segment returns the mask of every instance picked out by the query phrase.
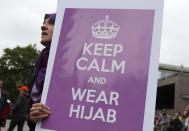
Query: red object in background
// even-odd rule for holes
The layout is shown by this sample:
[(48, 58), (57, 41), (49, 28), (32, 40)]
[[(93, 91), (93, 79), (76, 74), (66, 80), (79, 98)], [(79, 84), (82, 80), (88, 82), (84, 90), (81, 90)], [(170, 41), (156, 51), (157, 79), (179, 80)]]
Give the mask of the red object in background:
[(10, 105), (8, 103), (4, 110), (0, 115), (1, 119), (6, 119), (11, 110)]

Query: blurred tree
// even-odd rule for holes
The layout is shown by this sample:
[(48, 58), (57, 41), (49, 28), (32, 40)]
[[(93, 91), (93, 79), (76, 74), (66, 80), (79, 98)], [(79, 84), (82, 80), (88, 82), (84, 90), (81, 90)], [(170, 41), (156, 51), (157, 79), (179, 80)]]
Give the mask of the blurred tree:
[(7, 91), (9, 97), (13, 102), (16, 98), (17, 94), (17, 90), (18, 86), (23, 85), (31, 86), (31, 84), (33, 80), (33, 70), (35, 63), (37, 57), (39, 53), (36, 48), (36, 45), (29, 45), (25, 47), (20, 47), (18, 46), (12, 49), (8, 48), (4, 49), (4, 53), (3, 54), (0, 58), (0, 80), (1, 78), (4, 82), (4, 86), (6, 91)]

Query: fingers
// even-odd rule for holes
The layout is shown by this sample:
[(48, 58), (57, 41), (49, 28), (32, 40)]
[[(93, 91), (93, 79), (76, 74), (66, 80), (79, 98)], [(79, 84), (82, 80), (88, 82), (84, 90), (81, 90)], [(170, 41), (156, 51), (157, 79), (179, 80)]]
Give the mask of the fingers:
[(34, 112), (36, 113), (30, 113), (30, 120), (35, 123), (48, 117), (49, 115), (48, 114), (44, 114), (38, 113)]
[(51, 112), (50, 108), (46, 108), (41, 106), (32, 106), (32, 109), (31, 107), (30, 112), (40, 112), (46, 114), (50, 114)]
[(31, 106), (33, 107), (41, 107), (47, 110), (49, 110), (51, 109), (47, 106), (41, 103), (36, 103)]
[(47, 106), (41, 103), (37, 103), (33, 104), (31, 109), (30, 110), (30, 115), (29, 113), (31, 121), (36, 122), (43, 119), (47, 118), (51, 112), (50, 108)]

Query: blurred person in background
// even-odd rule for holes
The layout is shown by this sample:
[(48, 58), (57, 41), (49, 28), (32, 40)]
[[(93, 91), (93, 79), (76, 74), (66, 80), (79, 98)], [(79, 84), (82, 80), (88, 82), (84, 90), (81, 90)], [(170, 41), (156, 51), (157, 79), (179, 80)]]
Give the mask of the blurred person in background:
[(179, 117), (179, 113), (177, 113), (179, 112), (175, 113), (171, 121), (170, 122), (171, 127), (171, 131), (181, 131), (182, 127), (182, 125), (181, 121)]
[(159, 124), (161, 125), (161, 130), (164, 131), (169, 131), (170, 127), (170, 124), (171, 116), (167, 114), (167, 110), (165, 109), (162, 110), (162, 115), (160, 116), (160, 120)]
[(183, 113), (184, 119), (184, 127), (183, 131), (189, 131), (189, 125), (188, 127), (189, 123), (189, 104), (185, 109)]
[(6, 94), (3, 89), (3, 82), (4, 81), (0, 80), (0, 131), (1, 131), (1, 127), (5, 127), (6, 121), (6, 119), (10, 111), (10, 106), (8, 102), (7, 101)]
[(28, 116), (29, 106), (30, 97), (28, 91), (29, 93), (29, 88), (26, 86), (22, 86), (18, 88), (19, 92), (19, 96), (18, 94), (15, 106), (12, 111), (12, 117), (9, 127), (8, 131), (14, 131), (12, 130), (16, 127), (14, 126), (18, 126), (18, 131), (23, 131), (23, 127), (26, 120)]

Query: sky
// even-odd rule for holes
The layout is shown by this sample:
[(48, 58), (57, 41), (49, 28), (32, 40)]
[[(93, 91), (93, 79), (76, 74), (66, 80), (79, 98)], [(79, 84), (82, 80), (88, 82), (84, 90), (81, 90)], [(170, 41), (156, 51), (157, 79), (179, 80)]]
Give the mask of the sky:
[(42, 49), (43, 48), (40, 44), (40, 38), (41, 30), (40, 28), (43, 22), (45, 12), (46, 13), (52, 13), (56, 12), (57, 4), (58, 0), (0, 0), (0, 49), (0, 53), (2, 56), (2, 52), (4, 48), (13, 48), (17, 46), (17, 45), (21, 46), (25, 46), (29, 44), (36, 44), (38, 49)]
[[(21, 46), (25, 46), (29, 44), (36, 44), (38, 49), (42, 49), (42, 46), (40, 44), (40, 33), (41, 35), (40, 27), (43, 22), (43, 18), (45, 13), (51, 13), (56, 11), (58, 0), (4, 0), (0, 0), (0, 41), (0, 54), (1, 56), (4, 48), (13, 48), (17, 46), (17, 45)], [(185, 67), (189, 67), (189, 62), (188, 58), (189, 54), (189, 13), (189, 0), (165, 0), (163, 19), (162, 37), (161, 44), (160, 54), (160, 58), (159, 62), (165, 64), (177, 65), (178, 66), (182, 65)]]
[(182, 65), (186, 67), (189, 67), (189, 58), (188, 60), (189, 54), (189, 0), (165, 0), (164, 12), (163, 19), (162, 39), (161, 43), (160, 56), (160, 61), (161, 63), (177, 65)]

